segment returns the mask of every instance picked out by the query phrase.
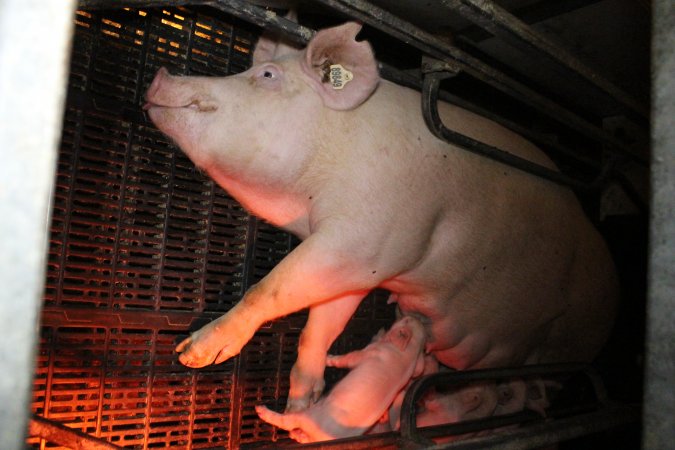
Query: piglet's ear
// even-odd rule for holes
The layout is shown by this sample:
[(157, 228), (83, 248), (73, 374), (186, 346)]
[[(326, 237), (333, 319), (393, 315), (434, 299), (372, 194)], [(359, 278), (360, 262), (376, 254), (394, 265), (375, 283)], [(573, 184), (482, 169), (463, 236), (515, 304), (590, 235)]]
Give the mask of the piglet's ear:
[(366, 41), (358, 42), (354, 39), (361, 29), (361, 25), (354, 22), (349, 22), (340, 26), (319, 31), (310, 42), (305, 50), (305, 58), (301, 62), (304, 71), (309, 77), (312, 85), (322, 98), (327, 107), (337, 110), (347, 110), (355, 108), (365, 101), (374, 91), (379, 81), (377, 66), (371, 46)]

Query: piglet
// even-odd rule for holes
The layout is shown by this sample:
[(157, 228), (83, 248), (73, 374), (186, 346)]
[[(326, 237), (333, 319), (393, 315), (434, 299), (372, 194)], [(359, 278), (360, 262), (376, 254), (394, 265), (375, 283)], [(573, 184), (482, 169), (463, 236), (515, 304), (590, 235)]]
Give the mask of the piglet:
[(499, 404), (499, 392), (494, 381), (482, 381), (459, 387), (448, 392), (430, 391), (423, 399), (416, 417), (417, 426), (421, 427), (460, 422), (492, 416)]
[[(561, 385), (551, 380), (544, 380), (540, 378), (513, 378), (499, 381), (479, 381), (456, 387), (448, 391), (431, 390), (421, 400), (416, 417), (416, 423), (418, 427), (422, 427), (483, 419), (488, 417), (505, 415), (517, 413), (527, 409), (546, 417), (546, 410), (549, 406), (549, 400), (546, 392), (547, 388), (554, 390), (560, 389)], [(438, 443), (444, 443), (475, 436), (483, 436), (517, 427), (518, 424), (496, 428), (490, 428), (480, 431), (459, 436), (455, 435), (434, 439)]]
[(291, 432), (291, 437), (301, 443), (320, 441), (361, 435), (367, 431), (383, 417), (399, 392), (406, 386), (410, 379), (422, 372), (425, 364), (424, 357), (425, 332), (421, 323), (413, 317), (407, 316), (395, 322), (388, 332), (377, 335), (371, 343), (363, 349), (339, 356), (327, 356), (327, 366), (352, 369), (347, 375), (337, 383), (330, 393), (304, 411), (281, 414), (259, 405), (256, 410), (261, 419), (271, 424)]

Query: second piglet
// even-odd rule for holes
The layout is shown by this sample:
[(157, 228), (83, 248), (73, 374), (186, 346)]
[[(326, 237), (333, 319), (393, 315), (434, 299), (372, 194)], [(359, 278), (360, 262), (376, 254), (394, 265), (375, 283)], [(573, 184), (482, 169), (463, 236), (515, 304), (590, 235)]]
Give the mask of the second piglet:
[(408, 316), (399, 320), (385, 333), (378, 334), (369, 345), (362, 349), (345, 355), (328, 357), (327, 366), (352, 369), (327, 395), (304, 411), (281, 414), (270, 410), (264, 406), (257, 406), (256, 411), (262, 420), (291, 432), (291, 437), (302, 443), (319, 441), (361, 435), (370, 429), (386, 412), (397, 395), (406, 385), (411, 378), (422, 373), (424, 366), (424, 352), (425, 334), (423, 326), (417, 319)]

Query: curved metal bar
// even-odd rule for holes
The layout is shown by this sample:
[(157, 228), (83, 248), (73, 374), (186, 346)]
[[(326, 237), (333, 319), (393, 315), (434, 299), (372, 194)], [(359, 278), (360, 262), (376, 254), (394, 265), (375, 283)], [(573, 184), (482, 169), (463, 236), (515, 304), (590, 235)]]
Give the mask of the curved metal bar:
[(438, 99), (440, 82), (445, 79), (454, 76), (454, 72), (432, 72), (425, 74), (422, 95), (422, 105), (424, 120), (430, 130), (435, 136), (444, 141), (468, 151), (481, 155), (528, 173), (558, 184), (570, 187), (576, 190), (590, 190), (599, 188), (605, 180), (609, 171), (609, 167), (604, 167), (600, 174), (592, 182), (584, 182), (568, 176), (562, 173), (507, 152), (469, 137), (445, 127), (438, 111)]
[[(538, 421), (516, 428), (502, 431), (485, 436), (470, 438), (464, 440), (434, 445), (435, 450), (449, 449), (456, 450), (523, 450), (547, 448), (561, 442), (599, 432), (633, 424), (639, 421), (640, 416), (638, 407), (608, 405), (600, 410), (559, 419)], [(411, 444), (410, 448), (415, 448)]]
[[(599, 170), (601, 166), (600, 162), (590, 158), (580, 152), (560, 143), (554, 134), (537, 132), (533, 129), (480, 107), (473, 103), (443, 90), (439, 90), (438, 98), (443, 101), (462, 108), (493, 121), (522, 136), (539, 146), (543, 146), (560, 155), (573, 160), (575, 163), (593, 170)], [(422, 92), (423, 84), (423, 77), (397, 69), (384, 63), (380, 63), (380, 73), (383, 78), (406, 87)]]
[[(410, 387), (405, 395), (401, 410), (400, 431), (402, 438), (423, 445), (428, 445), (431, 441), (422, 435), (416, 425), (416, 403), (429, 388), (441, 384), (446, 385), (460, 385), (476, 381), (502, 379), (518, 377), (551, 376), (579, 373), (586, 375), (594, 389), (595, 396), (599, 404), (604, 405), (608, 403), (607, 396), (604, 386), (597, 372), (589, 364), (566, 363), (562, 364), (534, 365), (512, 368), (482, 369), (477, 370), (435, 373), (416, 380)], [(453, 433), (460, 434), (512, 424), (519, 423), (524, 420), (531, 421), (538, 418), (527, 412), (500, 417), (491, 417), (475, 421), (461, 422), (446, 431)]]

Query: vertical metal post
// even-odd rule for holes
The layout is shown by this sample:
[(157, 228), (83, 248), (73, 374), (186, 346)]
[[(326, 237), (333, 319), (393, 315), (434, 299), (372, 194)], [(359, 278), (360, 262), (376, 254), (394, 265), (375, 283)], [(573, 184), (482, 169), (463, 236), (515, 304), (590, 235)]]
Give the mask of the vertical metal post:
[(675, 77), (675, 17), (672, 0), (655, 0), (653, 5), (652, 66), (652, 194), (650, 236), (650, 267), (648, 277), (648, 289), (646, 363), (643, 444), (644, 449), (655, 449), (671, 448), (675, 439), (675, 240)]
[(23, 449), (28, 419), (30, 390), (32, 383), (37, 332), (37, 320), (43, 292), (50, 197), (54, 176), (57, 143), (61, 130), (68, 60), (75, 4), (73, 0), (0, 0), (0, 186), (0, 328), (2, 335), (0, 343), (0, 447), (4, 450)]

